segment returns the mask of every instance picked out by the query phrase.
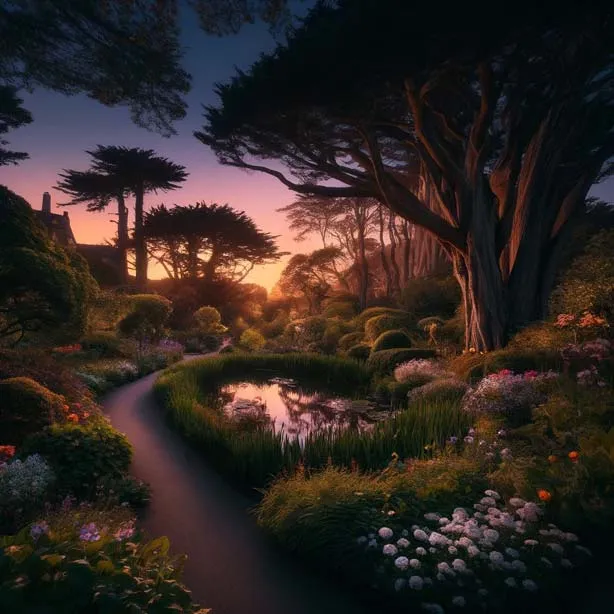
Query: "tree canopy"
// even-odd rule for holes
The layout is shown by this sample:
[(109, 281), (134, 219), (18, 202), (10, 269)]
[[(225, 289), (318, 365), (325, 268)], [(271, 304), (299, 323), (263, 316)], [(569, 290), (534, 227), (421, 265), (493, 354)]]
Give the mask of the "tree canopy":
[[(602, 176), (614, 151), (614, 68), (614, 9), (605, 5), (598, 8), (548, 2), (527, 10), (523, 3), (506, 6), (502, 16), (483, 1), (442, 9), (437, 3), (403, 3), (390, 0), (338, 1), (335, 6), (321, 1), (286, 43), (219, 88), (220, 105), (206, 108), (206, 123), (196, 137), (214, 150), (221, 163), (270, 174), (302, 194), (375, 197), (399, 215), (433, 233), (448, 252), (463, 293), (467, 317), (467, 345), (481, 350), (501, 346), (514, 328), (544, 314), (563, 244), (592, 184)], [(427, 203), (420, 195), (418, 176), (431, 187), (435, 197)], [(281, 160), (289, 172), (266, 162)]]
[(226, 205), (210, 204), (200, 202), (193, 205), (168, 207), (161, 205), (155, 207), (145, 215), (144, 232), (152, 257), (162, 264), (170, 277), (176, 279), (189, 278), (193, 279), (202, 278), (210, 282), (221, 277), (241, 283), (255, 266), (275, 262), (283, 256), (276, 243), (276, 237), (260, 230), (249, 216)]
[(96, 290), (96, 283), (90, 274), (86, 262), (73, 250), (66, 250), (49, 237), (44, 227), (36, 220), (29, 204), (4, 186), (0, 186), (0, 340), (11, 343), (18, 343), (27, 335), (40, 331), (57, 340), (78, 338), (85, 328), (89, 304)]
[(17, 96), (17, 92), (15, 88), (0, 84), (0, 165), (17, 164), (25, 159), (29, 158), (28, 153), (11, 151), (3, 147), (9, 143), (1, 137), (9, 131), (32, 122), (32, 117), (29, 111), (28, 111), (21, 106), (23, 101)]

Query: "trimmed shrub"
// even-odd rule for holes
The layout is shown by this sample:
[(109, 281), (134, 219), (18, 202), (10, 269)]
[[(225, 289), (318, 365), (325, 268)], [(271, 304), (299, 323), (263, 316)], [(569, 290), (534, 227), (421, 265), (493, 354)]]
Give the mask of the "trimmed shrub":
[(418, 320), (435, 315), (445, 318), (452, 317), (461, 300), (459, 284), (452, 276), (443, 278), (418, 278), (410, 280), (401, 293), (401, 303), (406, 311), (410, 313), (412, 317)]
[(57, 478), (56, 486), (61, 494), (73, 494), (79, 498), (87, 498), (94, 495), (99, 480), (122, 477), (128, 471), (132, 456), (132, 448), (126, 437), (114, 429), (105, 421), (87, 427), (71, 424), (62, 425), (54, 424), (40, 433), (35, 434), (26, 439), (20, 451), (21, 457), (39, 453), (49, 463)]
[(338, 349), (341, 351), (348, 351), (352, 347), (360, 343), (364, 340), (364, 334), (361, 332), (352, 332), (344, 335), (339, 339), (338, 344)]
[(142, 343), (145, 341), (159, 341), (163, 336), (165, 332), (165, 327), (172, 310), (172, 305), (170, 301), (164, 297), (156, 295), (139, 294), (131, 296), (131, 302), (133, 306), (132, 311), (121, 320), (118, 325), (118, 329), (121, 334), (135, 339)]
[(399, 364), (413, 359), (426, 358), (433, 358), (436, 354), (434, 350), (424, 349), (400, 348), (402, 349), (395, 349), (383, 350), (371, 353), (367, 361), (367, 367), (376, 375), (390, 375)]
[(385, 315), (376, 316), (368, 320), (365, 325), (365, 336), (367, 340), (373, 342), (383, 333), (391, 330), (408, 329), (412, 328), (410, 320), (407, 314), (403, 315), (383, 314)]
[(376, 352), (384, 350), (399, 348), (410, 348), (412, 344), (408, 334), (401, 330), (392, 330), (383, 333), (377, 338), (372, 348), (372, 352)]
[(471, 382), (484, 376), (485, 370), (484, 366), (486, 359), (486, 354), (472, 353), (468, 352), (453, 358), (449, 363), (449, 369), (461, 379), (468, 382)]
[(325, 304), (323, 314), (325, 318), (339, 318), (343, 320), (350, 320), (356, 316), (359, 310), (357, 301), (353, 300), (338, 300), (332, 299)]
[(346, 330), (341, 321), (332, 319), (334, 320), (329, 320), (322, 339), (321, 348), (324, 353), (330, 354), (334, 354), (337, 349), (339, 341), (346, 332)]
[(98, 332), (87, 335), (81, 339), (81, 343), (82, 351), (91, 352), (95, 354), (100, 358), (123, 358), (130, 357), (133, 353), (129, 343), (108, 332)]
[(366, 361), (369, 357), (371, 353), (371, 348), (368, 344), (364, 343), (360, 343), (351, 347), (347, 352), (347, 356), (354, 359), (361, 361)]
[(29, 435), (37, 432), (55, 422), (63, 419), (63, 412), (64, 402), (63, 398), (28, 377), (16, 377), (0, 381), (0, 443), (18, 445)]
[(452, 378), (445, 378), (432, 381), (413, 389), (409, 394), (409, 402), (420, 401), (427, 403), (445, 401), (460, 401), (466, 393), (469, 388), (468, 384), (460, 379)]
[(528, 348), (539, 351), (557, 351), (567, 344), (574, 341), (573, 333), (568, 329), (557, 328), (552, 323), (546, 322), (540, 322), (527, 327), (516, 334), (510, 341), (506, 349), (524, 351)]
[(256, 352), (262, 349), (266, 343), (265, 337), (258, 331), (255, 329), (251, 328), (244, 331), (241, 335), (239, 342), (240, 345), (247, 350), (250, 351)]
[(369, 307), (362, 312), (351, 322), (357, 329), (364, 330), (365, 327), (368, 320), (375, 317), (383, 315), (389, 315), (398, 316), (406, 318), (412, 317), (405, 311), (399, 309), (388, 307)]
[(508, 369), (516, 373), (535, 370), (536, 371), (544, 371), (551, 370), (560, 371), (563, 367), (563, 361), (559, 350), (539, 350), (531, 348), (523, 349), (514, 347), (491, 352), (485, 355), (484, 370), (484, 374), (496, 373), (504, 369)]
[(219, 334), (226, 332), (227, 328), (222, 324), (220, 312), (212, 306), (202, 306), (193, 314), (196, 325), (199, 332), (206, 335)]

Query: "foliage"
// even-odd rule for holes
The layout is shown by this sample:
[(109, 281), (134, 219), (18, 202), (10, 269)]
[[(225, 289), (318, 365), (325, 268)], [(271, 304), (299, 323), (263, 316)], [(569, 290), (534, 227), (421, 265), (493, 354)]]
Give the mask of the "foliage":
[(289, 476), (281, 476), (270, 485), (257, 509), (258, 523), (288, 549), (342, 571), (346, 571), (351, 580), (354, 571), (359, 572), (356, 539), (369, 530), (373, 521), (380, 522), (389, 510), (394, 511), (398, 521), (412, 523), (420, 520), (422, 514), (432, 508), (441, 509), (470, 502), (471, 495), (486, 484), (478, 472), (478, 465), (473, 461), (455, 458), (441, 458), (436, 460), (412, 462), (411, 471), (394, 469), (372, 474), (329, 467), (317, 472), (298, 472)]
[(125, 359), (106, 359), (80, 365), (75, 371), (78, 377), (96, 394), (102, 394), (113, 388), (134, 380), (139, 376), (139, 367), (135, 362)]
[(425, 403), (434, 403), (442, 401), (459, 401), (466, 395), (469, 386), (462, 380), (452, 377), (445, 377), (424, 384), (412, 390), (409, 397), (410, 402), (419, 401)]
[(64, 399), (28, 377), (16, 377), (0, 380), (0, 443), (19, 445), (28, 435), (37, 432), (53, 423), (64, 419)]
[(260, 332), (255, 329), (250, 328), (244, 331), (241, 335), (239, 341), (239, 345), (245, 349), (252, 352), (257, 352), (263, 348), (266, 343), (266, 339)]
[(283, 310), (279, 310), (275, 316), (271, 321), (263, 321), (258, 324), (258, 329), (266, 339), (272, 339), (281, 336), (290, 322), (289, 317)]
[(431, 381), (437, 378), (447, 377), (451, 374), (445, 370), (442, 364), (433, 360), (423, 359), (412, 359), (397, 366), (394, 371), (395, 379), (399, 382), (405, 382), (409, 377), (422, 376), (427, 381)]
[(109, 332), (97, 332), (88, 334), (80, 340), (82, 350), (100, 358), (126, 358), (132, 355), (134, 351), (126, 341), (119, 338), (114, 334)]
[(384, 332), (377, 337), (372, 347), (372, 352), (378, 352), (384, 350), (399, 348), (410, 348), (412, 344), (410, 339), (406, 332), (402, 330), (388, 330), (390, 331)]
[(86, 498), (94, 494), (99, 480), (122, 477), (128, 470), (132, 456), (132, 449), (126, 437), (114, 429), (105, 421), (85, 427), (74, 424), (59, 425), (55, 424), (41, 432), (30, 436), (20, 449), (20, 455), (40, 454), (49, 463), (57, 478), (56, 486), (59, 492)]
[(14, 344), (28, 335), (40, 331), (53, 338), (67, 340), (77, 338), (85, 329), (89, 304), (96, 291), (96, 283), (89, 273), (86, 262), (73, 250), (66, 250), (49, 238), (45, 229), (35, 218), (27, 201), (0, 185), (0, 340)]
[(352, 347), (360, 343), (364, 340), (364, 334), (361, 332), (351, 332), (343, 335), (339, 338), (338, 345), (338, 349), (341, 351), (348, 351)]
[(435, 356), (434, 350), (422, 349), (403, 348), (395, 349), (383, 350), (371, 353), (367, 362), (367, 367), (376, 375), (387, 375), (392, 374), (397, 366), (402, 363), (414, 359), (427, 358), (431, 358)]
[(571, 332), (557, 327), (552, 323), (548, 322), (540, 322), (529, 326), (518, 332), (509, 342), (507, 349), (514, 350), (525, 350), (529, 348), (536, 351), (559, 351), (564, 345), (573, 341), (573, 336)]
[[(398, 592), (398, 603), (420, 605), (423, 610), (440, 612), (447, 608), (468, 607), (471, 612), (480, 609), (499, 612), (514, 612), (524, 605), (531, 611), (556, 611), (565, 603), (559, 592), (564, 586), (570, 569), (589, 562), (591, 552), (579, 544), (577, 535), (563, 531), (543, 518), (543, 509), (535, 503), (514, 497), (506, 502), (497, 491), (488, 489), (475, 505), (445, 510), (452, 518), (430, 510), (417, 525), (399, 523), (394, 516), (371, 526), (371, 533), (354, 539), (362, 551), (362, 556), (372, 567), (374, 581), (380, 590), (390, 593)], [(376, 575), (376, 568), (381, 566), (382, 570)]]
[(285, 253), (279, 251), (276, 241), (277, 237), (261, 231), (250, 217), (243, 212), (235, 210), (228, 205), (209, 204), (201, 202), (194, 205), (176, 206), (168, 208), (164, 205), (156, 206), (145, 214), (144, 231), (151, 255), (163, 266), (169, 276), (174, 279), (189, 278), (205, 278), (211, 281), (219, 277), (228, 278), (235, 282), (242, 282), (255, 266), (277, 262)]
[(365, 324), (365, 336), (368, 341), (373, 342), (381, 335), (386, 332), (393, 330), (409, 330), (410, 326), (410, 321), (407, 315), (403, 316), (390, 314), (383, 314), (369, 319)]
[(116, 292), (101, 289), (92, 301), (88, 317), (88, 331), (95, 333), (104, 332), (114, 333), (116, 331), (118, 322), (126, 315), (130, 312), (130, 296)]
[(16, 88), (4, 85), (0, 85), (0, 166), (12, 164), (18, 164), (19, 162), (28, 158), (28, 154), (24, 152), (16, 152), (8, 150), (4, 146), (10, 144), (3, 137), (7, 132), (32, 122), (32, 114), (22, 107), (23, 100), (18, 97)]
[(219, 334), (226, 332), (227, 328), (222, 323), (221, 316), (218, 310), (210, 306), (202, 306), (193, 314), (199, 331), (203, 334), (208, 335)]
[(416, 321), (435, 315), (445, 319), (452, 317), (460, 301), (460, 291), (457, 282), (451, 277), (443, 278), (418, 278), (409, 280), (402, 293), (401, 300), (404, 309), (414, 317)]
[(350, 320), (357, 315), (358, 307), (357, 301), (353, 298), (340, 297), (327, 300), (324, 304), (323, 316), (327, 318), (339, 318), (343, 320)]
[(530, 421), (532, 409), (545, 401), (548, 393), (559, 378), (559, 374), (553, 372), (541, 373), (534, 371), (528, 371), (522, 374), (515, 374), (507, 369), (487, 376), (480, 380), (475, 389), (468, 391), (463, 399), (463, 406), (466, 411), (477, 414), (484, 413), (501, 415), (511, 426), (519, 426)]
[[(170, 556), (168, 538), (162, 537), (146, 543), (136, 531), (134, 519), (118, 511), (102, 511), (87, 506), (74, 509), (64, 509), (26, 527), (16, 535), (2, 538), (0, 553), (0, 576), (4, 580), (0, 588), (0, 609), (9, 613), (44, 611), (51, 614), (107, 612), (111, 614), (121, 614), (125, 612), (154, 612), (162, 614), (206, 614), (207, 610), (202, 610), (192, 603), (189, 591), (179, 582), (183, 559)], [(26, 576), (29, 580), (16, 590), (14, 585)]]
[(364, 343), (359, 343), (354, 345), (347, 350), (347, 357), (355, 359), (359, 361), (367, 361), (371, 353), (371, 345)]
[(16, 459), (8, 463), (0, 463), (0, 533), (16, 530), (18, 525), (42, 510), (44, 502), (48, 500), (55, 480), (55, 475), (49, 466), (41, 456), (34, 454), (22, 460)]
[(171, 304), (169, 300), (161, 296), (142, 294), (140, 295), (132, 295), (131, 300), (133, 306), (132, 311), (119, 322), (118, 328), (121, 334), (134, 338), (142, 345), (147, 341), (159, 341), (165, 333), (165, 326), (171, 313)]
[(396, 316), (400, 318), (409, 318), (409, 314), (402, 310), (389, 307), (369, 307), (359, 314), (353, 321), (353, 323), (357, 330), (364, 330), (368, 321), (376, 317), (385, 315)]
[(551, 299), (551, 310), (553, 314), (571, 313), (578, 314), (587, 310), (606, 316), (609, 320), (613, 320), (612, 305), (614, 301), (614, 253), (613, 249), (614, 229), (601, 231), (590, 239), (583, 253), (575, 259), (565, 273), (560, 284), (553, 293)]

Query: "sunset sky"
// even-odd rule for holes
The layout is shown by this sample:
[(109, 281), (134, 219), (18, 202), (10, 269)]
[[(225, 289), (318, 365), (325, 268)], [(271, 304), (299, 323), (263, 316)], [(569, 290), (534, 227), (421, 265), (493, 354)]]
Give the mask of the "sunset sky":
[[(178, 135), (167, 139), (136, 126), (131, 122), (128, 108), (108, 108), (83, 96), (70, 97), (39, 89), (31, 95), (23, 92), (24, 106), (33, 113), (33, 123), (9, 134), (10, 148), (30, 153), (30, 159), (17, 166), (0, 167), (0, 182), (25, 198), (34, 208), (40, 208), (44, 191), (50, 191), (54, 212), (62, 212), (67, 209), (56, 207), (56, 203), (66, 202), (69, 197), (53, 189), (61, 169), (86, 169), (90, 158), (83, 152), (98, 145), (120, 145), (153, 149), (161, 155), (186, 166), (190, 176), (179, 191), (146, 195), (146, 207), (163, 202), (170, 204), (188, 204), (203, 200), (228, 204), (249, 214), (262, 230), (280, 236), (279, 243), (283, 251), (298, 251), (309, 249), (309, 245), (295, 243), (288, 232), (285, 217), (274, 210), (293, 201), (293, 194), (274, 178), (221, 166), (210, 151), (193, 137), (193, 131), (203, 127), (201, 104), (215, 104), (214, 83), (227, 80), (237, 67), (247, 69), (259, 54), (272, 49), (276, 42), (264, 24), (246, 26), (239, 35), (217, 38), (205, 35), (198, 27), (193, 12), (183, 14), (182, 40), (186, 50), (184, 65), (193, 77), (193, 87), (188, 97), (189, 108), (187, 117), (176, 125)], [(74, 233), (79, 243), (102, 243), (114, 235), (116, 228), (110, 213), (86, 213), (83, 205), (68, 208)], [(275, 283), (283, 266), (282, 262), (253, 270), (248, 280), (270, 289)], [(163, 277), (164, 271), (150, 265), (150, 278)]]
[[(217, 38), (205, 35), (199, 28), (192, 13), (184, 12), (182, 36), (186, 52), (183, 64), (193, 76), (193, 89), (188, 96), (189, 110), (186, 119), (176, 125), (179, 135), (166, 139), (136, 126), (130, 120), (129, 111), (124, 108), (108, 108), (83, 96), (68, 97), (40, 89), (31, 94), (23, 93), (26, 108), (34, 115), (34, 123), (8, 134), (11, 149), (30, 152), (30, 159), (17, 166), (0, 168), (0, 182), (25, 198), (36, 208), (40, 208), (43, 191), (51, 191), (54, 211), (64, 211), (54, 205), (68, 198), (53, 188), (62, 169), (86, 169), (90, 158), (83, 152), (98, 145), (120, 145), (153, 149), (161, 155), (186, 166), (190, 176), (182, 188), (173, 192), (146, 196), (146, 207), (163, 202), (170, 204), (188, 204), (203, 200), (228, 204), (249, 214), (263, 230), (280, 236), (279, 245), (285, 251), (303, 251), (315, 248), (316, 242), (296, 244), (288, 232), (285, 217), (274, 210), (294, 200), (294, 195), (275, 179), (261, 174), (249, 174), (241, 170), (219, 165), (211, 151), (193, 138), (193, 131), (202, 127), (202, 104), (215, 104), (214, 83), (227, 80), (237, 67), (247, 69), (260, 53), (270, 51), (276, 43), (265, 25), (259, 24), (245, 27), (239, 35)], [(115, 226), (109, 213), (86, 213), (82, 206), (68, 208), (76, 241), (83, 243), (101, 243), (115, 235)], [(260, 284), (270, 290), (277, 280), (284, 261), (277, 264), (256, 268), (247, 280)], [(614, 180), (593, 189), (595, 194), (609, 201), (614, 200)], [(164, 276), (161, 268), (150, 267), (150, 278)], [(304, 10), (308, 3), (298, 5)]]

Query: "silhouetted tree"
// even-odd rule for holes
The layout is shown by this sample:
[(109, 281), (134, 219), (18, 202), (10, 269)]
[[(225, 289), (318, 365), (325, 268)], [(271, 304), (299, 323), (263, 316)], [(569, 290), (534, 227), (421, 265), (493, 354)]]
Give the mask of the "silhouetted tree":
[[(301, 27), (294, 31), (288, 42), (225, 85), (218, 86), (221, 105), (206, 109), (206, 127), (195, 136), (213, 149), (221, 163), (267, 173), (301, 194), (375, 197), (401, 217), (433, 233), (448, 255), (461, 288), (466, 316), (466, 345), (482, 351), (502, 346), (517, 327), (544, 315), (562, 249), (584, 204), (587, 193), (614, 152), (614, 73), (611, 62), (614, 43), (613, 7), (602, 2), (600, 6), (543, 2), (527, 11), (522, 3), (506, 6), (504, 19), (485, 2), (441, 8), (437, 3), (398, 2), (394, 0), (339, 1), (333, 6), (320, 1)], [(435, 195), (436, 210), (424, 203), (407, 178), (423, 164)], [(290, 175), (257, 160), (282, 159)], [(419, 24), (408, 37), (408, 24)]]
[(143, 232), (144, 196), (147, 192), (167, 191), (177, 189), (186, 179), (188, 175), (184, 167), (156, 154), (153, 150), (111, 146), (104, 147), (100, 146), (94, 151), (89, 152), (93, 159), (91, 169), (94, 173), (111, 177), (115, 185), (121, 186), (135, 196), (135, 214), (134, 237), (136, 280), (137, 286), (144, 288), (147, 282), (147, 248)]
[(87, 262), (73, 250), (66, 250), (50, 238), (46, 230), (35, 217), (29, 204), (4, 186), (0, 186), (0, 339), (13, 345), (18, 343), (29, 333), (41, 331), (47, 333), (50, 339), (61, 340), (77, 339), (85, 330), (89, 305), (97, 287), (89, 272)]
[(165, 269), (168, 275), (174, 279), (189, 278), (194, 279), (203, 278), (209, 283), (219, 278), (226, 278), (236, 282), (242, 282), (256, 265), (277, 262), (284, 254), (277, 248), (276, 237), (261, 231), (244, 212), (237, 211), (227, 205), (207, 204), (202, 202), (193, 205), (168, 208), (164, 205), (156, 206), (145, 216), (144, 227), (145, 237), (152, 255)]
[[(125, 203), (125, 198), (128, 193), (128, 186), (123, 184), (120, 177), (92, 171), (84, 171), (65, 170), (60, 175), (61, 179), (55, 188), (73, 197), (70, 202), (59, 204), (63, 206), (87, 203), (87, 211), (101, 211), (107, 208), (111, 200), (115, 200), (117, 204), (118, 227), (117, 234), (117, 248), (120, 254), (121, 268), (121, 276), (123, 283), (128, 283), (127, 253), (129, 241), (128, 222), (128, 209)], [(88, 152), (94, 159), (97, 152)]]
[(0, 166), (12, 164), (16, 164), (21, 161), (29, 157), (27, 153), (23, 152), (14, 152), (4, 148), (9, 143), (1, 137), (9, 131), (32, 122), (32, 117), (30, 113), (21, 106), (23, 101), (17, 95), (16, 88), (0, 85), (0, 162)]

